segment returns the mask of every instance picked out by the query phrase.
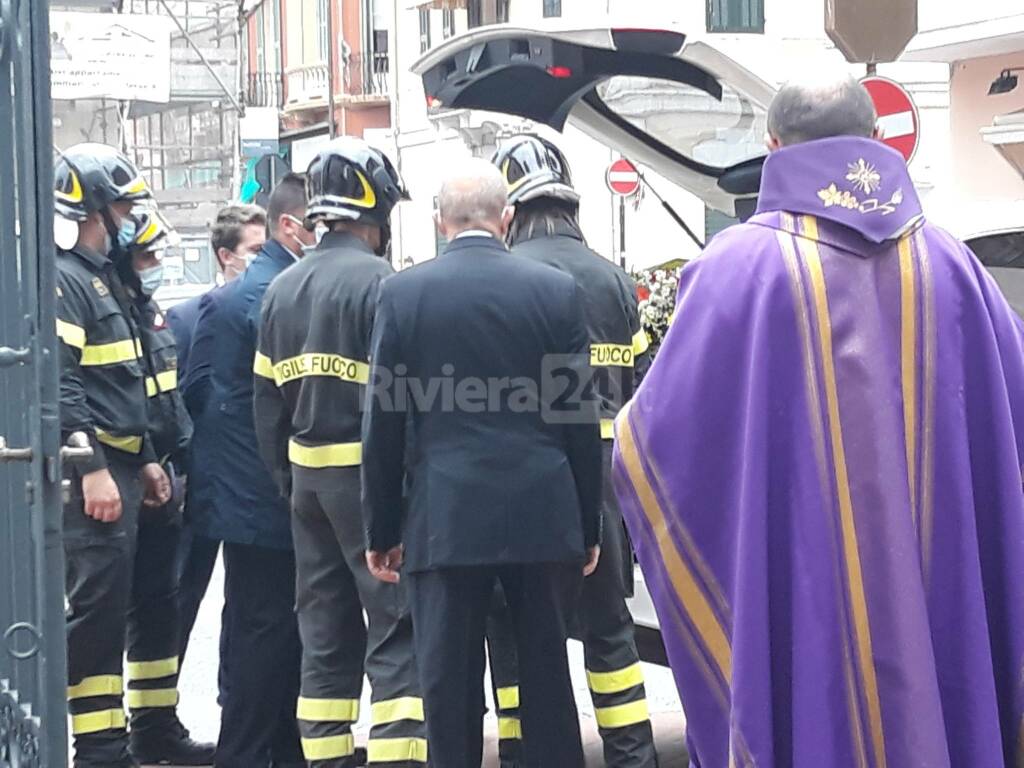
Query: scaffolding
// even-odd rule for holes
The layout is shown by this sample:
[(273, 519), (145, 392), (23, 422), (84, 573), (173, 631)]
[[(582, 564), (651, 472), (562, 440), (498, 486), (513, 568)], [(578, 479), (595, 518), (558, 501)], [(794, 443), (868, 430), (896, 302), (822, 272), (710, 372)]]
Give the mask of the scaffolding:
[(161, 16), (171, 20), (170, 100), (166, 103), (120, 102), (105, 99), (55, 103), (55, 139), (58, 146), (84, 140), (98, 141), (119, 146), (133, 158), (151, 185), (170, 223), (185, 237), (204, 235), (217, 210), (236, 197), (239, 186), (238, 122), (241, 110), (240, 53), (243, 3), (238, 0), (72, 0), (51, 5), (56, 10), (106, 12)]
[(172, 226), (186, 236), (192, 231), (204, 232), (218, 209), (235, 197), (239, 186), (238, 127), (240, 96), (240, 3), (235, 0), (123, 0), (122, 12), (170, 17), (176, 28), (171, 40), (171, 101), (165, 104), (131, 103), (126, 109), (126, 148), (133, 152), (141, 171), (147, 176)]

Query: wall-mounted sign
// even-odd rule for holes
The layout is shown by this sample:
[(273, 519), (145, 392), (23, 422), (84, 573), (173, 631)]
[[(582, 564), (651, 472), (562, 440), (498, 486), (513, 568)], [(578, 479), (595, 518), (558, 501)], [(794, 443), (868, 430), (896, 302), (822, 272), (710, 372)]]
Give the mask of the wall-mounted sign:
[(167, 103), (170, 97), (170, 19), (161, 16), (75, 12), (52, 12), (50, 16), (51, 34), (51, 81), (52, 99), (59, 100), (97, 99), (102, 98)]

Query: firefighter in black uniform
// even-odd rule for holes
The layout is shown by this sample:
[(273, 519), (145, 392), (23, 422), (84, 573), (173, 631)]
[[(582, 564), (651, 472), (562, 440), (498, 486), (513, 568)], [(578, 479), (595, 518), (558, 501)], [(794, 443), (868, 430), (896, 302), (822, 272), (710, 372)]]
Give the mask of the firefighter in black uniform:
[[(591, 361), (602, 414), (601, 430), (604, 441), (603, 520), (604, 542), (597, 571), (585, 580), (579, 614), (589, 684), (608, 768), (653, 768), (657, 761), (640, 662), (635, 643), (633, 621), (625, 601), (632, 593), (632, 553), (610, 479), (613, 418), (631, 397), (638, 375), (648, 365), (648, 340), (640, 324), (634, 283), (622, 269), (588, 249), (578, 223), (579, 196), (573, 188), (568, 163), (555, 145), (537, 136), (522, 134), (500, 148), (492, 160), (504, 176), (516, 211), (508, 236), (513, 255), (540, 261), (574, 276), (579, 287), (591, 341)], [(492, 673), (505, 742), (516, 737), (514, 705), (518, 705), (513, 670), (498, 668)], [(492, 666), (498, 667), (509, 655), (499, 634), (491, 633)]]
[(130, 712), (130, 744), (133, 757), (142, 764), (212, 765), (215, 753), (214, 745), (193, 742), (177, 715), (180, 620), (175, 562), (181, 532), (185, 474), (184, 458), (192, 435), (192, 424), (177, 386), (178, 371), (175, 339), (152, 295), (162, 283), (163, 266), (159, 257), (171, 231), (156, 209), (139, 207), (132, 211), (138, 225), (130, 249), (132, 259), (119, 265), (119, 273), (133, 301), (132, 315), (140, 330), (148, 405), (149, 436), (158, 459), (172, 481), (172, 499), (160, 508), (144, 503), (139, 514), (139, 525), (127, 638), (127, 702)]
[(66, 571), (69, 702), (77, 768), (120, 768), (137, 765), (130, 755), (123, 703), (123, 660), (139, 509), (144, 499), (159, 506), (170, 501), (170, 484), (147, 434), (147, 402), (139, 327), (132, 316), (131, 300), (116, 268), (129, 258), (127, 250), (136, 228), (130, 212), (134, 202), (152, 197), (147, 185), (131, 162), (113, 148), (97, 144), (81, 144), (66, 151), (58, 158), (55, 169), (55, 209), (60, 216), (77, 224), (77, 238), (71, 249), (57, 249), (57, 330), (60, 359), (60, 419), (64, 439), (74, 432), (84, 432), (94, 453), (88, 462), (64, 468), (71, 487), (63, 518)]
[(405, 195), (404, 185), (386, 157), (359, 139), (344, 137), (331, 142), (312, 162), (307, 173), (307, 227), (327, 228), (317, 248), (273, 281), (265, 296), (255, 365), (255, 422), (262, 455), (292, 504), (292, 525), (297, 563), (297, 611), (303, 647), (301, 690), (297, 711), (305, 756), (312, 766), (337, 768), (363, 764), (355, 755), (351, 726), (357, 719), (364, 667), (372, 688), (371, 730), (367, 746), (368, 765), (423, 766), (427, 758), (423, 709), (412, 643), (412, 625), (402, 586), (381, 583), (371, 576), (364, 561), (365, 537), (361, 513), (361, 405), (368, 377), (368, 352), (379, 282), (392, 271), (387, 259), (391, 210)]

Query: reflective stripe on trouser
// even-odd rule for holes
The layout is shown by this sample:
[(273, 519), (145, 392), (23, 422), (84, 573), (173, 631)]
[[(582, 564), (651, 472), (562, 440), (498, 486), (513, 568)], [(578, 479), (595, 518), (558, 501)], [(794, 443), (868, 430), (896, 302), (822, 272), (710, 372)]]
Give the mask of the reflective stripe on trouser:
[[(339, 768), (354, 747), (351, 737), (351, 724), (357, 719), (364, 671), (372, 688), (371, 731), (367, 745), (368, 763), (422, 768), (427, 759), (424, 718), (412, 642), (412, 625), (401, 585), (388, 585), (373, 579), (365, 565), (358, 467), (339, 469), (332, 469), (332, 491), (307, 489), (307, 474), (296, 473), (293, 500), (292, 527), (296, 553), (298, 619), (303, 645), (301, 697), (297, 711), (305, 756), (317, 768)], [(364, 610), (370, 624), (364, 625)]]
[[(584, 581), (581, 606), (579, 611), (588, 677), (600, 733), (603, 741), (605, 764), (608, 768), (656, 768), (657, 759), (635, 639), (633, 621), (626, 604), (632, 561), (628, 543), (610, 482), (611, 440), (604, 443), (605, 477), (603, 504), (604, 543), (597, 571)], [(491, 657), (491, 673), (505, 687), (515, 680), (515, 672), (509, 673), (508, 653)], [(514, 662), (515, 644), (510, 646)], [(493, 617), (489, 621), (489, 628), (497, 620)], [(489, 643), (494, 647), (494, 638), (489, 638)]]
[(140, 510), (139, 528), (127, 632), (126, 703), (131, 712), (131, 729), (136, 736), (143, 731), (161, 729), (174, 719), (178, 696), (180, 632), (180, 609), (175, 571), (175, 561), (181, 537), (180, 520), (165, 509), (144, 508)]
[(611, 441), (606, 441), (603, 447), (605, 466), (603, 501), (603, 519), (604, 541), (597, 571), (584, 581), (580, 617), (588, 679), (600, 733), (603, 741), (605, 764), (610, 768), (625, 766), (640, 768), (655, 768), (657, 760), (639, 657), (636, 649), (634, 624), (626, 603), (632, 579), (632, 556), (611, 483), (610, 467), (612, 447)]
[(74, 467), (65, 467), (65, 475), (71, 482), (69, 502), (64, 505), (64, 544), (66, 567), (68, 666), (68, 703), (77, 762), (93, 765), (116, 765), (128, 759), (128, 743), (123, 705), (123, 658), (136, 536), (137, 516), (141, 495), (137, 466), (129, 464), (110, 452), (108, 456), (108, 467), (118, 487), (123, 503), (123, 515), (116, 523), (100, 523), (84, 515), (80, 476)]
[(496, 582), (486, 626), (486, 638), (489, 660), (493, 699), (497, 710), (499, 743), (499, 758), (502, 768), (512, 768), (522, 764), (523, 758), (522, 730), (519, 709), (518, 666), (514, 628), (501, 584)]

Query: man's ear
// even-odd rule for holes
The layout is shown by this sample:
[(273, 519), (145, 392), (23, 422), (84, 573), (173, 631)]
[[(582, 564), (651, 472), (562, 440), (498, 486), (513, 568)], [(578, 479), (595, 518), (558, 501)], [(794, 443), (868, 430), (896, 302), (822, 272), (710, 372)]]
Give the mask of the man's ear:
[(502, 239), (506, 238), (515, 214), (515, 207), (511, 205), (507, 205), (503, 212), (501, 220), (501, 231)]
[(765, 134), (765, 144), (769, 152), (773, 152), (779, 150), (783, 146), (781, 142), (778, 138), (773, 136), (769, 134)]
[(872, 138), (880, 142), (884, 137), (884, 132), (881, 126), (876, 125), (872, 133)]
[(448, 240), (448, 234), (442, 219), (439, 212), (435, 211), (433, 215), (433, 219), (438, 232), (444, 237)]

